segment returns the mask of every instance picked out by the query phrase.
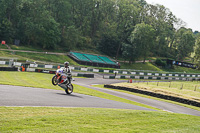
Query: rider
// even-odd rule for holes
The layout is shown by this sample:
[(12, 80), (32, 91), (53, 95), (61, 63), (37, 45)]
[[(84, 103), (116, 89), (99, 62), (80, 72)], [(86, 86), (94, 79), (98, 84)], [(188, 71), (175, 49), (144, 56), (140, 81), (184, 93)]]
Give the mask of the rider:
[(69, 62), (65, 61), (67, 62), (64, 62), (64, 67), (63, 71), (67, 76), (69, 83), (68, 81), (68, 85), (71, 84), (72, 74), (71, 76), (71, 71), (69, 67)]

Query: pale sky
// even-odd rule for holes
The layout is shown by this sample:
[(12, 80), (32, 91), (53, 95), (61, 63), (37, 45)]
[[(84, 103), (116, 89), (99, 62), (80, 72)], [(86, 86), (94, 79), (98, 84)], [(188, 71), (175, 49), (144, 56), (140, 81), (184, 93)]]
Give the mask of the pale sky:
[(179, 18), (185, 22), (187, 23), (186, 28), (190, 28), (194, 31), (193, 32), (196, 30), (200, 32), (200, 0), (146, 0), (147, 3), (155, 5), (156, 4), (164, 5), (167, 8), (178, 18)]

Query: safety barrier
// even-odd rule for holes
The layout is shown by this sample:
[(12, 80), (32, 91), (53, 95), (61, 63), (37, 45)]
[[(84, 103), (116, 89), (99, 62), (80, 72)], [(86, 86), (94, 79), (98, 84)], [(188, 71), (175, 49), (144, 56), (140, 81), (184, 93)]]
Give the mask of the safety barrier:
[[(37, 72), (44, 73), (55, 74), (56, 72), (57, 71), (49, 70), (38, 69), (30, 68), (16, 67), (0, 67), (0, 71), (17, 71), (32, 72)], [(79, 77), (81, 77), (94, 78), (94, 74), (90, 74), (80, 73), (72, 73), (72, 76)]]
[[(184, 78), (188, 79), (189, 78), (200, 78), (200, 73), (198, 74), (181, 73), (170, 73), (148, 72), (134, 71), (118, 70), (107, 70), (92, 68), (87, 68), (70, 66), (70, 69), (73, 70), (87, 71), (90, 72), (111, 73), (116, 75), (119, 74), (135, 76), (148, 77), (153, 77), (151, 78), (160, 77), (169, 77)], [(61, 67), (65, 67), (62, 65), (48, 65), (34, 64), (32, 63), (28, 65), (30, 66), (28, 67), (33, 68), (45, 68), (56, 69)], [(20, 66), (24, 64), (19, 62), (18, 62), (14, 62), (15, 67), (16, 66)], [(9, 62), (4, 61), (0, 61), (0, 64), (5, 65), (5, 64), (9, 64)], [(111, 77), (107, 77), (109, 78), (113, 78), (112, 75)], [(129, 78), (130, 77), (126, 76), (124, 77)], [(114, 77), (117, 78), (119, 78), (118, 77)], [(123, 77), (119, 77), (121, 78), (123, 78)]]
[(0, 71), (18, 71), (18, 68), (14, 67), (0, 67)]
[[(29, 72), (36, 72), (45, 73), (54, 74), (57, 72), (55, 71), (49, 70), (37, 69), (33, 69), (27, 68), (26, 71)], [(90, 78), (94, 78), (94, 74), (87, 74), (83, 73), (85, 74), (81, 73), (72, 73), (72, 76), (79, 77), (85, 77)]]
[(102, 77), (105, 79), (138, 79), (153, 80), (171, 80), (175, 81), (175, 80), (179, 81), (177, 80), (188, 81), (200, 81), (200, 77), (166, 77), (152, 76), (119, 76), (121, 75), (117, 76), (113, 76), (105, 75)]

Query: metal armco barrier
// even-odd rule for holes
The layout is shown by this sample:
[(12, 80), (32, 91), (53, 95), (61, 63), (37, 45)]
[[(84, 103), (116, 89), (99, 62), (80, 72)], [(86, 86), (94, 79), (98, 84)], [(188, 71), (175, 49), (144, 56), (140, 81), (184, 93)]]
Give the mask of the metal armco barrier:
[[(72, 76), (82, 77), (93, 78), (94, 78), (94, 74), (88, 74), (76, 73), (72, 73)], [(35, 72), (45, 73), (54, 74), (57, 72), (55, 71), (47, 70), (39, 69), (35, 69)]]
[[(18, 71), (31, 72), (37, 72), (44, 73), (55, 74), (56, 72), (57, 71), (49, 70), (37, 69), (31, 68), (27, 68), (17, 67), (19, 68), (13, 67), (0, 67), (0, 71), (16, 71), (20, 70)], [(72, 73), (72, 76), (81, 77), (94, 78), (94, 74), (90, 74), (80, 73)]]
[(0, 67), (0, 71), (18, 71), (18, 68), (12, 67)]

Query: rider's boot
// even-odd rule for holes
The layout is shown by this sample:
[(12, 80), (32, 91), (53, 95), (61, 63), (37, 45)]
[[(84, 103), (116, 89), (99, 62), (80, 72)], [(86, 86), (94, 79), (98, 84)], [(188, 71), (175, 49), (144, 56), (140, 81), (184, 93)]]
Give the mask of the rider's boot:
[(71, 78), (68, 78), (68, 81), (67, 86), (71, 84)]

